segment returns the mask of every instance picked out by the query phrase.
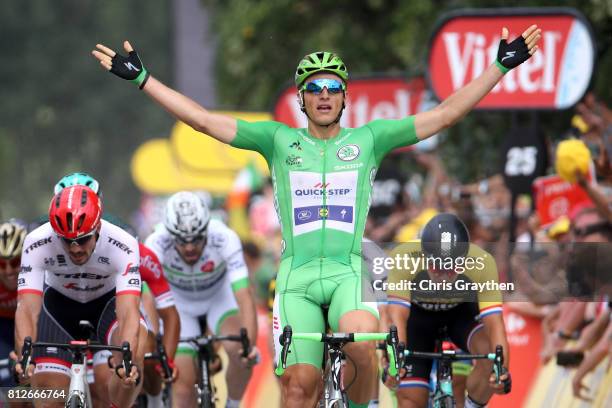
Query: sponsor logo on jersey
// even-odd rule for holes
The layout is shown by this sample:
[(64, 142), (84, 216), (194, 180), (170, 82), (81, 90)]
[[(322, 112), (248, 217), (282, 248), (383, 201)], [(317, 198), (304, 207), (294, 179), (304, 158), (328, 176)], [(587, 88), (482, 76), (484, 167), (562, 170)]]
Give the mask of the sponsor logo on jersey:
[(18, 286), (20, 286), (25, 285), (26, 281), (25, 278), (18, 278)]
[(28, 273), (32, 271), (32, 267), (29, 265), (22, 265), (20, 271), (20, 273), (25, 274), (23, 273)]
[(227, 244), (227, 240), (225, 236), (222, 234), (211, 234), (210, 238), (210, 242), (213, 247), (218, 248), (223, 248)]
[(359, 156), (360, 152), (360, 147), (354, 144), (349, 144), (351, 145), (346, 145), (339, 148), (337, 152), (337, 156), (340, 160), (345, 161), (351, 161), (355, 159)]
[(333, 221), (337, 221), (349, 223), (353, 221), (353, 206), (331, 205), (329, 206), (321, 206), (299, 207), (294, 209), (294, 213), (295, 225), (300, 225), (324, 219)]
[(55, 276), (66, 279), (83, 279), (100, 280), (105, 279), (111, 276), (110, 274), (108, 275), (103, 275), (92, 273), (83, 272), (81, 273), (54, 273)]
[(66, 258), (65, 255), (61, 254), (58, 254), (56, 258), (59, 266), (67, 266)]
[(302, 165), (303, 161), (302, 157), (293, 155), (294, 154), (290, 154), (286, 159), (285, 161), (288, 166)]
[(161, 275), (161, 269), (159, 263), (154, 261), (150, 255), (146, 255), (145, 257), (140, 257), (140, 262), (141, 266), (153, 272), (154, 275), (158, 280)]
[(132, 254), (133, 252), (127, 245), (109, 236), (108, 239), (108, 243), (115, 246), (119, 248), (125, 252), (129, 254)]
[(128, 285), (136, 286), (140, 287), (140, 279), (136, 278), (132, 278), (128, 280)]
[(340, 170), (347, 170), (356, 169), (361, 167), (365, 165), (364, 164), (363, 162), (358, 162), (360, 163), (355, 163), (340, 165), (335, 165), (333, 169), (337, 171)]
[(134, 274), (139, 272), (139, 265), (133, 265), (132, 263), (128, 263), (128, 264), (124, 273), (122, 273), (122, 276), (126, 276), (129, 274)]
[(374, 167), (370, 170), (369, 180), (370, 182), (370, 186), (373, 188), (376, 175), (377, 169), (378, 168)]
[(210, 261), (205, 262), (200, 268), (201, 272), (208, 273), (213, 272), (215, 267), (215, 266), (214, 262), (209, 260)]
[(330, 183), (324, 183), (318, 182), (312, 188), (308, 189), (296, 189), (294, 192), (295, 196), (343, 196), (349, 194), (352, 190), (349, 188), (329, 188)]
[(169, 267), (177, 271), (183, 271), (183, 267), (179, 264), (171, 263), (170, 262)]
[(98, 263), (103, 264), (110, 265), (110, 261), (108, 257), (105, 257), (102, 256), (98, 257)]
[(312, 216), (312, 215), (311, 211), (307, 210), (302, 210), (298, 212), (297, 215), (298, 220), (302, 221), (310, 219)]
[(25, 248), (25, 253), (27, 254), (31, 251), (47, 244), (52, 242), (52, 238), (50, 237), (48, 237), (37, 241), (33, 243), (26, 249)]
[(297, 140), (295, 141), (289, 145), (289, 149), (290, 148), (296, 149), (301, 151), (302, 149), (299, 140)]
[(281, 241), (281, 255), (284, 254), (284, 253), (286, 249), (286, 242), (283, 238)]
[(92, 291), (96, 291), (104, 287), (104, 284), (102, 283), (98, 285), (92, 286), (86, 285), (88, 286), (81, 287), (83, 286), (78, 286), (76, 282), (72, 282), (63, 285), (64, 288), (76, 291), (88, 291), (86, 292)]
[(44, 264), (48, 266), (54, 266), (55, 264), (55, 259), (51, 257), (48, 257), (44, 258)]

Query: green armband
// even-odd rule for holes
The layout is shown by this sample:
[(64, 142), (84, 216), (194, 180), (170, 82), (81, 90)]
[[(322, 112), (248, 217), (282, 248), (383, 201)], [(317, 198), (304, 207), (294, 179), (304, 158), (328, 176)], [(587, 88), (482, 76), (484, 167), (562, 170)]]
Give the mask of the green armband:
[(144, 66), (143, 66), (141, 71), (139, 75), (135, 78), (130, 81), (133, 82), (137, 84), (139, 88), (139, 89), (143, 89), (150, 75)]
[(497, 60), (496, 59), (495, 64), (500, 70), (504, 76), (509, 70), (510, 72), (510, 68), (508, 68), (503, 65)]
[(231, 283), (232, 289), (234, 293), (241, 289), (246, 288), (249, 286), (249, 281), (246, 277)]

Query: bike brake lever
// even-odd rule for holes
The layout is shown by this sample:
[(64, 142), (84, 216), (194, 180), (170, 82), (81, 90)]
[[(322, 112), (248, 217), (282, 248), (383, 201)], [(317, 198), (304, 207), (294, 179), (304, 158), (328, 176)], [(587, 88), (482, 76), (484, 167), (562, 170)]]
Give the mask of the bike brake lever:
[(246, 328), (242, 328), (240, 329), (240, 333), (242, 348), (243, 352), (242, 353), (242, 357), (247, 358), (250, 353), (251, 350), (250, 343), (247, 332)]
[(502, 372), (504, 359), (503, 358), (503, 349), (501, 345), (497, 345), (495, 351), (495, 355), (494, 366), (493, 366), (495, 374), (495, 379), (497, 384), (501, 383), (500, 377)]
[(32, 346), (32, 340), (30, 336), (25, 337), (22, 349), (22, 357), (19, 362), (21, 365), (23, 371), (21, 375), (23, 379), (27, 378), (27, 371), (29, 366), (31, 362)]

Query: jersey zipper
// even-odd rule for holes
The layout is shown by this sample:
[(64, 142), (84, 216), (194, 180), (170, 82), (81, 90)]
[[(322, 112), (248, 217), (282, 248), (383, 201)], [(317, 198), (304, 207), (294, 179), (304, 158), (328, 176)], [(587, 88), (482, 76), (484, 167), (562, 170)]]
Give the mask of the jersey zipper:
[(324, 215), (322, 218), (321, 251), (320, 255), (321, 263), (323, 262), (324, 254), (324, 250), (326, 231), (326, 222), (329, 212), (327, 208), (327, 199), (326, 176), (326, 159), (327, 141), (325, 138), (323, 147), (321, 153), (323, 159), (322, 174), (322, 182), (324, 194), (323, 195), (323, 201), (322, 210)]

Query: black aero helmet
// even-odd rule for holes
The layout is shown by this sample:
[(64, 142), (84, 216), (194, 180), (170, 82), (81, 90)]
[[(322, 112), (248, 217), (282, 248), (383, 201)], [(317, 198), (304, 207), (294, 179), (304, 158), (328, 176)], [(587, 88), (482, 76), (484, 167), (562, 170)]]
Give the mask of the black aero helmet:
[(456, 215), (449, 213), (440, 213), (432, 218), (425, 226), (422, 231), (421, 238), (421, 248), (426, 257), (443, 258), (450, 258), (454, 259), (464, 257), (468, 254), (470, 240), (469, 233), (465, 225)]

